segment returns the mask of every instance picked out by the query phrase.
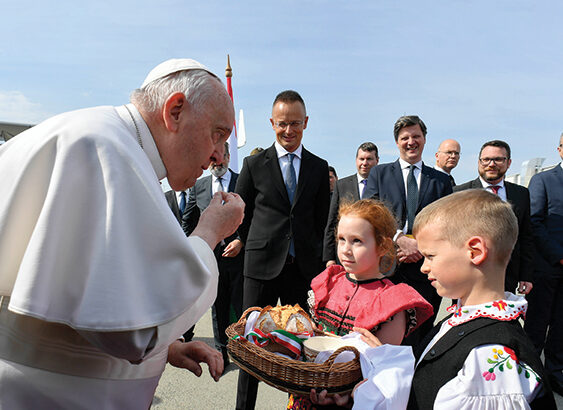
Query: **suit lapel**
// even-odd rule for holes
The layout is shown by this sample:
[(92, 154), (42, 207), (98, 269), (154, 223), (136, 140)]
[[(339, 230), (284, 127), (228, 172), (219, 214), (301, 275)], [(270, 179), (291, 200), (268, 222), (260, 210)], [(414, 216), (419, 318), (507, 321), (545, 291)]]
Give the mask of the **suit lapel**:
[(514, 204), (517, 202), (517, 197), (516, 199), (517, 193), (517, 192), (513, 190), (512, 184), (506, 181), (504, 181), (504, 184), (506, 192), (506, 200)]
[(301, 165), (300, 163), (299, 175), (296, 193), (294, 199), (292, 206), (297, 203), (306, 185), (311, 173), (310, 165), (309, 167), (309, 162), (311, 158), (311, 154), (304, 148), (302, 148)]
[(279, 164), (279, 161), (277, 156), (277, 152), (273, 144), (267, 151), (265, 155), (264, 164), (266, 169), (269, 169), (272, 183), (280, 193), (285, 200), (289, 203), (289, 199)]
[(350, 192), (352, 192), (354, 201), (357, 201), (361, 199), (360, 197), (358, 180), (356, 175), (352, 175), (354, 176), (348, 181), (347, 181), (350, 185), (349, 193)]
[(427, 203), (423, 201), (424, 196), (429, 186), (430, 179), (429, 174), (429, 168), (423, 164), (422, 165), (420, 183), (418, 198), (417, 207), (417, 211), (418, 209), (422, 203)]
[(405, 185), (402, 172), (401, 167), (399, 160), (396, 160), (392, 165), (392, 174), (395, 180), (396, 186), (402, 199), (403, 204), (405, 204), (405, 209), (406, 207), (406, 200)]
[(229, 185), (228, 190), (228, 192), (233, 192), (235, 191), (236, 183), (238, 176), (238, 174), (233, 172), (234, 171), (230, 170), (231, 176)]

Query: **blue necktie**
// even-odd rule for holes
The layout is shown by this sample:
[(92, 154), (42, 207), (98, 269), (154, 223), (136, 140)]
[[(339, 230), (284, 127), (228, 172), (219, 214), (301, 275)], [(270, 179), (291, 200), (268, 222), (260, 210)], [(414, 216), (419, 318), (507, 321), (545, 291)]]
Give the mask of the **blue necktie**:
[(293, 160), (296, 154), (289, 153), (288, 156), (289, 162), (285, 174), (285, 183), (290, 203), (292, 204), (296, 188), (297, 183), (295, 170), (293, 164)]
[(182, 216), (186, 207), (186, 192), (182, 190), (180, 194), (181, 198), (179, 206), (180, 213)]
[(361, 191), (359, 192), (360, 196), (359, 194), (360, 199), (362, 199), (364, 190), (367, 185), (367, 179), (363, 179), (361, 182), (362, 186)]
[(407, 179), (407, 222), (408, 224), (407, 229), (407, 233), (411, 235), (416, 212), (418, 200), (418, 186), (416, 180), (414, 176), (414, 169), (416, 169), (416, 165), (411, 165), (409, 173)]
[[(290, 153), (288, 155), (289, 162), (286, 169), (285, 176), (285, 183), (290, 203), (292, 205), (297, 183), (295, 170), (293, 164), (293, 160), (296, 154)], [(295, 249), (293, 237), (292, 236), (290, 243), (289, 254), (293, 257), (295, 257)]]

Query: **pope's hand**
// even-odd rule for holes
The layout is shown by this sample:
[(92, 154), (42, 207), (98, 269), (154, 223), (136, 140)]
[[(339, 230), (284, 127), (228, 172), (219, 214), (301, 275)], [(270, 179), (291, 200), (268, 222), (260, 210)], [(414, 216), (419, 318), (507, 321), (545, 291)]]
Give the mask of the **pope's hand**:
[(221, 353), (200, 341), (194, 341), (183, 343), (180, 341), (175, 341), (169, 346), (168, 353), (168, 362), (175, 367), (187, 369), (198, 377), (202, 375), (202, 369), (199, 363), (207, 363), (210, 374), (216, 382), (218, 381), (223, 372), (224, 368), (223, 359)]
[(215, 193), (207, 208), (202, 212), (197, 226), (191, 234), (200, 237), (207, 242), (212, 249), (223, 239), (233, 234), (241, 223), (244, 216), (244, 202), (238, 194), (219, 191)]

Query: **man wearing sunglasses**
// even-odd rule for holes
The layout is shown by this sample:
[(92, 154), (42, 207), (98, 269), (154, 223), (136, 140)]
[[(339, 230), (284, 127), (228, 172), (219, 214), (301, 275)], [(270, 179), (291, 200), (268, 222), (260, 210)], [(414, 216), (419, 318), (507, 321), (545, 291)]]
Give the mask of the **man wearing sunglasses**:
[(518, 220), (519, 234), (507, 268), (505, 282), (505, 290), (513, 292), (517, 289), (519, 293), (528, 294), (532, 288), (533, 257), (535, 252), (531, 228), (530, 211), (530, 198), (528, 189), (522, 186), (505, 181), (505, 175), (511, 164), (511, 151), (509, 146), (506, 142), (498, 140), (485, 142), (481, 148), (478, 161), (479, 178), (454, 187), (454, 192), (469, 189), (485, 189), (497, 195), (502, 199), (511, 203), (514, 212)]

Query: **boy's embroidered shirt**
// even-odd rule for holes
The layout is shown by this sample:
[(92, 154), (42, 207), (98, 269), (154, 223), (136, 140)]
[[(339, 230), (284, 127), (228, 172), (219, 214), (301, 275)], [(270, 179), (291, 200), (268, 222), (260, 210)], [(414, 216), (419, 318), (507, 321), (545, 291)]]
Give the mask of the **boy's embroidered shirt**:
[[(434, 408), (458, 410), (481, 408), (508, 409), (523, 408), (529, 408), (529, 403), (536, 395), (540, 389), (541, 383), (536, 374), (527, 364), (520, 362), (512, 350), (504, 346), (496, 344), (490, 344), (477, 347), (470, 352), (457, 376), (444, 385), (439, 391), (434, 404)], [(524, 317), (527, 307), (527, 302), (524, 297), (516, 296), (506, 291), (504, 299), (478, 305), (468, 306), (453, 305), (446, 310), (453, 314), (451, 318), (443, 323), (441, 329), (428, 345), (421, 357), (425, 356), (438, 340), (453, 327), (480, 317), (486, 317), (501, 320), (514, 320), (520, 317)]]
[(505, 298), (500, 300), (493, 301), (477, 305), (467, 306), (462, 306), (458, 303), (447, 308), (448, 313), (454, 313), (447, 323), (451, 326), (455, 326), (480, 317), (485, 317), (505, 321), (515, 320), (520, 317), (525, 318), (527, 307), (527, 302), (525, 298), (513, 294), (509, 292), (505, 292)]

